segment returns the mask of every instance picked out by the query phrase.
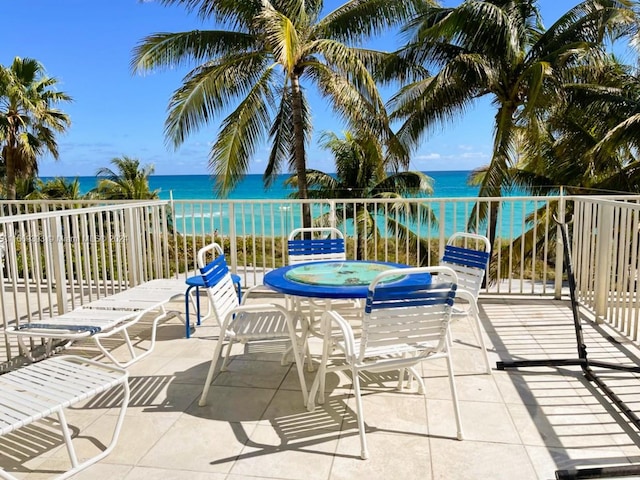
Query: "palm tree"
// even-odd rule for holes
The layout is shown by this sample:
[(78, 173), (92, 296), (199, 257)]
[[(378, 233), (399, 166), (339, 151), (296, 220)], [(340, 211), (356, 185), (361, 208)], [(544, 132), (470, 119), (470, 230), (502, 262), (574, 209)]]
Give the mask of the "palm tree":
[(155, 169), (153, 165), (148, 165), (141, 167), (140, 160), (126, 156), (112, 158), (111, 163), (115, 166), (115, 170), (105, 167), (99, 169), (96, 174), (97, 177), (107, 177), (105, 178), (99, 178), (97, 186), (93, 192), (100, 198), (110, 200), (123, 200), (158, 199), (158, 190), (151, 191), (149, 185), (149, 176), (153, 174)]
[[(631, 67), (621, 64), (613, 55), (570, 72), (564, 83), (565, 101), (552, 106), (542, 122), (530, 123), (518, 130), (519, 160), (509, 169), (508, 176), (514, 185), (532, 195), (558, 194), (561, 186), (570, 195), (624, 192), (640, 192), (640, 160), (637, 155), (639, 139), (634, 127), (640, 107), (640, 84)], [(527, 217), (529, 229), (513, 241), (511, 248), (530, 254), (534, 251), (542, 251), (541, 245), (547, 241), (544, 225), (556, 214), (557, 206), (553, 202), (548, 210), (545, 206)], [(481, 184), (488, 165), (475, 171), (471, 177)], [(572, 204), (568, 203), (567, 215), (571, 215)], [(553, 238), (556, 229), (551, 229), (549, 233)]]
[(16, 57), (9, 68), (0, 66), (0, 149), (5, 171), (6, 195), (8, 199), (16, 199), (16, 178), (33, 176), (37, 171), (38, 157), (48, 152), (57, 160), (58, 150), (55, 134), (64, 132), (70, 125), (70, 117), (54, 107), (61, 102), (72, 101), (67, 94), (53, 90), (58, 80), (45, 75), (44, 67), (34, 59)]
[[(403, 54), (407, 59), (440, 68), (436, 74), (419, 80), (403, 88), (392, 100), (394, 111), (393, 117), (404, 121), (397, 135), (407, 145), (416, 144), (427, 129), (432, 127), (435, 122), (448, 120), (466, 110), (476, 98), (490, 94), (497, 109), (494, 126), (493, 156), (483, 175), (479, 196), (500, 197), (504, 187), (510, 185), (509, 168), (513, 165), (517, 127), (538, 121), (552, 105), (563, 100), (563, 74), (581, 63), (587, 54), (600, 51), (605, 35), (615, 36), (634, 22), (634, 15), (628, 0), (586, 0), (570, 10), (547, 30), (543, 27), (535, 0), (467, 0), (455, 8), (428, 8), (406, 28), (413, 35)], [(479, 219), (484, 220), (490, 215), (489, 236), (493, 245), (496, 232), (498, 202), (492, 202), (490, 213), (482, 203)], [(591, 60), (597, 57), (593, 54), (587, 57)], [(476, 219), (475, 210), (471, 218)]]
[[(405, 196), (424, 196), (433, 194), (432, 179), (423, 173), (416, 171), (396, 171), (388, 175), (386, 171), (391, 162), (376, 136), (366, 132), (354, 133), (347, 131), (342, 139), (332, 132), (324, 132), (321, 138), (321, 146), (331, 152), (335, 160), (336, 170), (336, 177), (317, 170), (307, 170), (306, 174), (309, 183), (308, 198), (325, 199), (329, 198), (348, 199), (399, 199)], [(334, 218), (339, 224), (353, 218), (358, 238), (356, 258), (365, 258), (365, 247), (367, 239), (380, 235), (380, 229), (386, 229), (406, 235), (409, 230), (403, 223), (410, 221), (434, 221), (431, 211), (427, 207), (419, 208), (415, 203), (405, 202), (392, 203), (390, 215), (383, 215), (385, 226), (380, 227), (375, 204), (368, 204), (344, 202), (338, 205), (335, 213), (325, 214), (314, 221), (319, 226), (329, 226)], [(297, 175), (292, 175), (284, 184), (296, 186), (298, 181)], [(299, 198), (300, 191), (292, 193), (292, 198)]]
[(83, 198), (81, 191), (79, 179), (77, 177), (71, 181), (64, 177), (58, 177), (45, 181), (38, 179), (35, 180), (35, 190), (26, 199), (48, 199), (71, 200), (79, 200)]
[[(172, 67), (193, 61), (201, 63), (187, 74), (182, 85), (171, 97), (166, 125), (166, 136), (176, 148), (192, 133), (224, 111), (233, 110), (224, 120), (209, 156), (210, 169), (216, 175), (218, 191), (223, 195), (229, 192), (248, 170), (251, 158), (267, 134), (272, 141), (268, 164), (265, 171), (265, 182), (268, 186), (285, 165), (295, 171), (301, 199), (307, 197), (306, 150), (312, 132), (311, 115), (304, 83), (315, 85), (320, 93), (344, 119), (355, 125), (368, 125), (379, 131), (386, 129), (386, 113), (370, 69), (381, 68), (389, 56), (380, 52), (350, 46), (368, 37), (385, 32), (391, 26), (408, 20), (424, 0), (351, 0), (322, 18), (323, 0), (159, 0), (166, 5), (182, 4), (190, 11), (197, 11), (201, 19), (228, 26), (230, 30), (199, 30), (181, 33), (159, 33), (147, 37), (136, 47), (132, 64), (134, 71), (152, 70), (164, 66)], [(308, 209), (304, 220), (310, 220)]]

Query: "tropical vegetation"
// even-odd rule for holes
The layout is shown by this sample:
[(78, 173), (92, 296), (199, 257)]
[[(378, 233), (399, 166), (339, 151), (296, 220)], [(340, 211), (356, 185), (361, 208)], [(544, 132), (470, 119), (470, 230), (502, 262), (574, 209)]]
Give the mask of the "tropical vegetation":
[(45, 181), (39, 178), (35, 180), (32, 191), (23, 197), (28, 200), (37, 199), (58, 199), (79, 200), (86, 197), (81, 192), (80, 182), (77, 177), (72, 180), (62, 177), (56, 177)]
[[(405, 26), (405, 32), (411, 36), (401, 53), (406, 60), (437, 70), (433, 75), (427, 74), (402, 88), (392, 100), (393, 118), (403, 121), (398, 133), (399, 139), (407, 145), (417, 145), (429, 129), (464, 113), (478, 97), (489, 96), (497, 110), (494, 121), (493, 153), (490, 164), (476, 177), (480, 183), (480, 196), (500, 197), (504, 189), (513, 186), (513, 167), (523, 160), (517, 142), (523, 134), (530, 145), (543, 143), (538, 135), (557, 105), (568, 105), (569, 97), (566, 85), (578, 81), (576, 71), (597, 69), (605, 55), (605, 39), (614, 40), (625, 34), (637, 23), (630, 0), (586, 0), (570, 10), (549, 28), (544, 29), (536, 2), (529, 0), (468, 0), (455, 7), (429, 7)], [(489, 222), (489, 233), (493, 242), (495, 236), (499, 202), (492, 202), (492, 209), (473, 213), (469, 227), (477, 230), (476, 218)], [(525, 162), (544, 168), (550, 158), (539, 156), (539, 148), (535, 157), (526, 157)], [(600, 121), (601, 115), (592, 108), (593, 120)], [(576, 157), (567, 156), (562, 159), (565, 163), (574, 161)], [(581, 140), (569, 136), (568, 141), (572, 143)], [(559, 178), (548, 179), (556, 186)]]
[(149, 165), (141, 166), (140, 160), (126, 156), (112, 158), (111, 163), (115, 168), (115, 170), (107, 167), (100, 168), (97, 172), (98, 182), (96, 187), (92, 192), (97, 198), (108, 200), (128, 200), (157, 199), (159, 194), (158, 190), (150, 190), (149, 182), (149, 178), (153, 173), (155, 169), (153, 165)]
[[(135, 72), (180, 66), (190, 61), (198, 64), (186, 76), (183, 83), (171, 97), (166, 125), (166, 136), (175, 147), (183, 143), (186, 137), (224, 112), (231, 111), (221, 124), (219, 132), (210, 152), (209, 163), (221, 195), (227, 194), (247, 171), (251, 160), (264, 139), (271, 138), (271, 149), (264, 176), (267, 186), (285, 166), (296, 173), (300, 198), (307, 198), (306, 154), (312, 131), (312, 114), (307, 97), (307, 86), (314, 86), (320, 94), (348, 124), (368, 128), (383, 140), (391, 135), (388, 128), (385, 108), (373, 75), (389, 61), (389, 54), (354, 46), (373, 36), (386, 33), (389, 27), (411, 19), (422, 0), (351, 0), (321, 18), (324, 4), (323, 0), (159, 0), (163, 5), (182, 5), (216, 28), (221, 26), (229, 29), (196, 30), (178, 33), (157, 33), (144, 38), (135, 50), (132, 65)], [(309, 211), (304, 216), (309, 222)]]
[[(389, 173), (386, 169), (391, 167), (393, 163), (377, 137), (362, 131), (355, 133), (346, 130), (342, 139), (333, 132), (323, 132), (321, 145), (332, 153), (336, 169), (336, 176), (317, 170), (307, 170), (306, 174), (309, 185), (308, 197), (316, 199), (401, 199), (404, 197), (424, 197), (433, 193), (433, 180), (420, 171), (397, 171)], [(368, 243), (373, 248), (380, 240), (382, 231), (388, 230), (396, 234), (406, 235), (410, 230), (408, 223), (436, 224), (436, 222), (429, 208), (412, 202), (375, 203), (369, 204), (346, 202), (338, 203), (335, 211), (325, 213), (314, 220), (315, 226), (326, 226), (341, 225), (350, 223), (355, 226), (357, 240), (356, 259), (366, 259), (366, 247)], [(293, 175), (284, 183), (291, 186), (298, 186), (298, 175)], [(292, 198), (300, 198), (300, 191), (291, 193)]]
[(55, 90), (57, 79), (46, 76), (44, 68), (39, 62), (33, 59), (16, 57), (8, 68), (0, 65), (0, 135), (1, 169), (4, 177), (3, 188), (4, 196), (11, 200), (16, 198), (16, 186), (19, 179), (30, 179), (38, 172), (38, 159), (47, 152), (56, 160), (59, 155), (56, 134), (64, 133), (70, 125), (70, 118), (60, 110), (56, 108), (59, 103), (71, 101), (71, 97), (64, 93)]

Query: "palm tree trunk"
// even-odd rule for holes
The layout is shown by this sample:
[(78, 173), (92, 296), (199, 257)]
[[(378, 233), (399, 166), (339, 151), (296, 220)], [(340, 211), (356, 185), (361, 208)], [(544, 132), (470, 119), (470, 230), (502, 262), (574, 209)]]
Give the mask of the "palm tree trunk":
[[(303, 112), (302, 95), (299, 82), (299, 76), (295, 74), (291, 76), (292, 86), (292, 109), (294, 136), (294, 161), (298, 183), (299, 198), (304, 199), (308, 199), (308, 187), (306, 173), (305, 134), (304, 127)], [(302, 217), (303, 227), (311, 227), (311, 215), (309, 203), (303, 203), (303, 212)]]
[(9, 200), (16, 200), (16, 184), (15, 163), (15, 159), (14, 148), (12, 148), (12, 139), (10, 138), (6, 149), (5, 147), (5, 164), (6, 186), (6, 198)]

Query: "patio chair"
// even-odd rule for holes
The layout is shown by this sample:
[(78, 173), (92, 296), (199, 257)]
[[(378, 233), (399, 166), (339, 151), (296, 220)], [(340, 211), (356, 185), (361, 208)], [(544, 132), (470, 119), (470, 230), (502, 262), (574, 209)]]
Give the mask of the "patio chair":
[[(4, 334), (17, 336), (20, 351), (28, 358), (34, 361), (30, 349), (25, 345), (24, 337), (38, 337), (46, 339), (45, 348), (45, 357), (52, 353), (52, 340), (68, 340), (68, 345), (79, 340), (87, 339), (92, 340), (98, 349), (112, 362), (120, 367), (125, 368), (150, 354), (155, 346), (158, 323), (169, 315), (164, 305), (176, 297), (184, 295), (184, 284), (181, 280), (159, 279), (150, 281), (120, 292), (86, 304), (69, 312), (51, 318), (41, 322), (31, 322), (4, 328)], [(150, 345), (136, 350), (131, 338), (130, 329), (139, 323), (144, 316), (155, 311), (156, 313), (152, 320)], [(120, 333), (131, 357), (128, 361), (119, 361), (102, 341)], [(173, 311), (172, 314), (181, 317), (181, 313)]]
[[(288, 237), (288, 265), (310, 262), (340, 260), (346, 260), (346, 252), (344, 236), (341, 231), (333, 227), (306, 227), (294, 229)], [(302, 311), (307, 307), (309, 311), (309, 318), (312, 323), (316, 321), (316, 309), (323, 311), (330, 307), (334, 309), (341, 309), (346, 314), (349, 310), (360, 309), (361, 303), (356, 299), (328, 300), (306, 299), (304, 303), (298, 298), (287, 297), (288, 304), (293, 308), (293, 303), (296, 302), (295, 310)]]
[[(296, 325), (301, 318), (280, 305), (272, 304), (245, 304), (253, 292), (264, 287), (260, 285), (252, 287), (244, 293), (241, 305), (223, 254), (216, 257), (213, 261), (200, 267), (213, 312), (220, 327), (220, 332), (199, 403), (201, 407), (206, 405), (208, 392), (213, 379), (219, 371), (226, 371), (232, 345), (236, 342), (244, 343), (257, 340), (286, 339), (291, 340), (291, 347), (283, 354), (282, 361), (284, 365), (290, 351), (293, 353), (305, 405), (307, 401), (307, 390), (303, 370), (303, 361), (307, 346), (307, 327), (305, 323), (300, 326), (301, 338), (296, 335)], [(219, 368), (218, 365), (225, 341), (228, 341), (227, 351)]]
[[(477, 300), (489, 263), (491, 246), (487, 237), (481, 235), (463, 232), (457, 232), (450, 237), (444, 250), (444, 255), (439, 265), (447, 266), (456, 272), (460, 288), (469, 291)], [(477, 248), (469, 248), (470, 244)], [(458, 311), (454, 309), (454, 314)]]
[[(424, 393), (424, 382), (415, 367), (422, 361), (446, 357), (457, 428), (457, 438), (461, 440), (463, 436), (453, 369), (447, 338), (451, 311), (457, 291), (455, 283), (439, 283), (440, 277), (435, 277), (436, 282), (424, 281), (425, 273), (444, 275), (448, 278), (456, 279), (456, 273), (448, 267), (424, 267), (420, 268), (394, 269), (381, 273), (371, 282), (365, 307), (360, 338), (356, 336), (350, 324), (336, 311), (326, 311), (322, 317), (324, 337), (322, 360), (309, 395), (308, 410), (314, 411), (316, 393), (319, 403), (324, 403), (325, 381), (327, 373), (350, 369), (352, 375), (358, 425), (361, 443), (361, 458), (368, 458), (359, 375), (361, 371), (378, 372), (399, 371), (398, 387), (401, 388), (405, 373), (409, 373), (409, 383), (414, 377), (419, 382), (419, 393)], [(410, 285), (394, 286), (394, 278), (408, 275), (415, 279)], [(328, 365), (333, 349), (339, 352), (332, 365)], [(464, 297), (471, 297), (467, 292), (457, 292)]]
[(440, 263), (441, 266), (447, 266), (456, 272), (458, 287), (470, 293), (474, 300), (473, 302), (467, 302), (466, 308), (459, 304), (455, 305), (452, 311), (453, 315), (470, 315), (474, 318), (475, 328), (474, 334), (480, 344), (487, 373), (492, 374), (480, 323), (477, 302), (484, 278), (489, 264), (491, 247), (488, 238), (481, 235), (464, 232), (457, 232), (450, 237), (445, 248), (443, 257)]
[[(341, 231), (332, 227), (307, 227), (294, 229), (290, 234), (288, 238), (288, 264), (292, 265), (305, 262), (329, 260), (346, 260), (346, 253), (344, 237)], [(317, 235), (324, 235), (324, 237), (316, 238)], [(311, 238), (304, 238), (306, 234)]]
[[(200, 325), (202, 321), (210, 317), (213, 312), (210, 302), (208, 302), (208, 307), (206, 315), (202, 316), (200, 309), (200, 288), (205, 288), (204, 280), (201, 275), (194, 275), (186, 279), (187, 288), (185, 292), (185, 314), (186, 318), (185, 329), (185, 337), (190, 339), (191, 329), (189, 307), (189, 303), (192, 302), (196, 305), (196, 325)], [(199, 249), (197, 253), (197, 265), (206, 265), (208, 257), (214, 258), (224, 254), (222, 247), (218, 243), (214, 242)], [(238, 297), (241, 302), (242, 296), (241, 277), (235, 274), (231, 274), (232, 280), (237, 290)], [(195, 287), (195, 302), (191, 294)]]

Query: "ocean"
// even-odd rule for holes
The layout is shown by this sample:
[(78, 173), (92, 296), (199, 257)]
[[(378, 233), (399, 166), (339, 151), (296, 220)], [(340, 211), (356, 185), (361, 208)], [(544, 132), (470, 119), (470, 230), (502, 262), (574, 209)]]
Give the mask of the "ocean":
[[(156, 175), (149, 178), (150, 189), (159, 191), (160, 198), (164, 200), (202, 200), (223, 199), (215, 195), (213, 178), (208, 175)], [(176, 227), (181, 233), (210, 232), (218, 230), (221, 234), (229, 231), (229, 220), (228, 205), (216, 206), (199, 203), (176, 205), (174, 216)], [(226, 198), (236, 200), (287, 199), (292, 190), (283, 184), (288, 175), (281, 175), (270, 189), (265, 190), (261, 174), (252, 174), (246, 176)], [(454, 198), (463, 199), (477, 196), (479, 188), (466, 185), (470, 171), (435, 171), (425, 173), (433, 179), (434, 194), (429, 198)], [(292, 226), (300, 223), (299, 213), (294, 211), (288, 206), (280, 206), (274, 218), (274, 224), (270, 226), (257, 225), (258, 220), (249, 212), (243, 213), (236, 218), (236, 232), (259, 231), (268, 235), (279, 234), (280, 229), (287, 231)], [(525, 214), (533, 212), (534, 206), (532, 202), (517, 202), (503, 207), (501, 231), (505, 234), (519, 234), (525, 223), (521, 220), (516, 220), (515, 231), (513, 225), (514, 219), (522, 219)], [(466, 229), (466, 225), (472, 204), (458, 204), (450, 202), (445, 205), (445, 227), (447, 234)], [(97, 180), (95, 176), (78, 177), (82, 194), (96, 187)], [(432, 206), (437, 217), (441, 217), (439, 203)], [(431, 233), (436, 235), (438, 226), (434, 226)], [(354, 227), (348, 226), (347, 233), (351, 232)], [(72, 180), (76, 177), (67, 177)]]
[[(155, 175), (148, 178), (151, 190), (159, 190), (160, 199), (170, 199), (191, 200), (214, 199), (218, 198), (214, 191), (214, 183), (211, 175)], [(261, 174), (249, 174), (241, 181), (235, 190), (228, 195), (228, 199), (286, 199), (292, 190), (284, 186), (284, 182), (289, 175), (280, 175), (278, 179), (269, 190), (265, 190)], [(445, 197), (475, 197), (479, 188), (466, 186), (466, 182), (470, 171), (437, 171), (435, 172), (424, 172), (434, 179), (434, 198)], [(78, 177), (83, 194), (96, 187), (96, 176), (83, 176)], [(67, 177), (71, 180), (76, 177)]]

